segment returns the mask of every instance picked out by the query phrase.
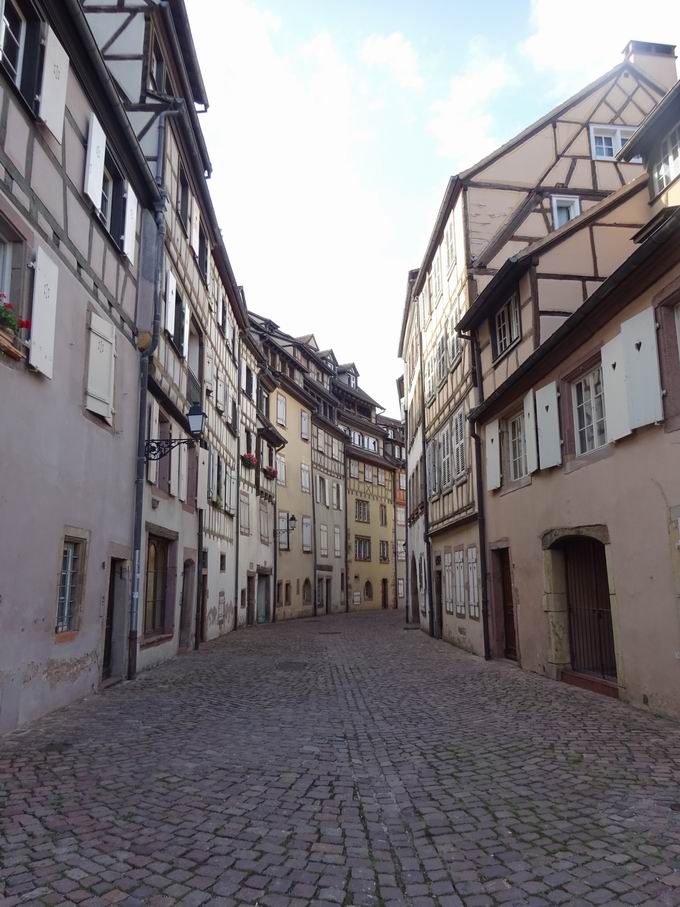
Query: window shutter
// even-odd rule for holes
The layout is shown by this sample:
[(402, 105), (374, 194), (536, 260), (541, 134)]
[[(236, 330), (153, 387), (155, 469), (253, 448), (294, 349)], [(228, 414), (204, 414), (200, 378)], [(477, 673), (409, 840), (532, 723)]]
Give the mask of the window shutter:
[(58, 281), (58, 267), (40, 245), (37, 251), (34, 272), (34, 279), (32, 305), (32, 319), (29, 359), (29, 364), (48, 378), (52, 379), (54, 351)]
[(185, 502), (187, 497), (187, 457), (188, 451), (186, 445), (180, 445), (177, 449), (179, 456), (179, 472), (178, 495), (180, 501)]
[(97, 210), (101, 209), (103, 178), (105, 162), (106, 138), (102, 127), (94, 113), (90, 114), (84, 181), (84, 193), (93, 203)]
[(188, 359), (189, 334), (189, 330), (191, 315), (191, 311), (189, 305), (185, 303), (183, 314), (183, 336), (182, 355), (184, 359)]
[(64, 49), (52, 29), (48, 25), (46, 35), (42, 77), (39, 99), (39, 117), (61, 145), (63, 138), (64, 117), (69, 65), (69, 59)]
[(324, 486), (325, 504), (326, 508), (330, 507), (329, 481), (327, 479)]
[[(149, 406), (148, 432), (147, 439), (158, 439), (159, 435), (159, 405), (155, 399), (151, 398)], [(156, 484), (158, 476), (158, 461), (154, 460), (149, 460), (147, 464), (147, 478), (150, 483)]]
[(486, 425), (485, 436), (486, 469), (487, 489), (491, 490), (499, 488), (501, 484), (500, 450), (499, 431), (499, 424), (498, 420), (494, 420)]
[(170, 334), (174, 333), (176, 297), (176, 278), (170, 269), (166, 274), (166, 296), (165, 319), (165, 328)]
[(663, 413), (656, 329), (655, 311), (651, 306), (621, 324), (621, 333), (625, 366), (625, 377), (628, 405), (629, 425), (631, 429), (663, 420)]
[(469, 613), (471, 617), (475, 618), (479, 617), (478, 575), (477, 554), (477, 550), (476, 546), (472, 546), (467, 549), (468, 583), (468, 601)]
[(86, 392), (86, 408), (92, 412), (102, 416), (107, 422), (112, 423), (113, 419), (114, 372), (115, 364), (115, 328), (111, 322), (92, 312), (90, 318), (88, 366)]
[(342, 511), (343, 509), (343, 490), (342, 483), (338, 483), (338, 498), (339, 510)]
[(199, 206), (195, 198), (191, 195), (190, 232), (190, 244), (194, 253), (198, 254), (199, 248), (200, 214)]
[(231, 477), (230, 472), (228, 475), (228, 468), (226, 462), (223, 457), (222, 462), (222, 487), (220, 490), (220, 495), (222, 499), (224, 509), (226, 510), (232, 508), (234, 503), (230, 498), (232, 488), (231, 483)]
[(630, 434), (631, 430), (629, 424), (625, 362), (623, 352), (623, 338), (620, 333), (603, 346), (601, 352), (601, 366), (605, 404), (606, 436), (608, 442), (616, 440)]
[(538, 454), (535, 419), (534, 393), (532, 389), (524, 398), (524, 417), (525, 439), (527, 470), (530, 475), (538, 469)]
[(447, 424), (441, 434), (441, 479), (442, 487), (448, 486), (451, 481), (451, 466), (450, 425)]
[(314, 475), (315, 495), (316, 502), (320, 504), (320, 478), (318, 474)]
[(217, 454), (213, 447), (209, 449), (209, 465), (208, 488), (208, 496), (209, 500), (214, 501), (218, 495), (217, 482)]
[(557, 383), (553, 382), (537, 390), (535, 396), (538, 439), (539, 463), (541, 470), (562, 464), (562, 457), (559, 418), (559, 409)]
[(204, 385), (207, 393), (212, 393), (213, 387), (214, 363), (212, 351), (206, 349), (204, 360)]
[[(170, 495), (177, 497), (179, 490), (179, 449), (177, 447), (169, 453), (170, 461), (170, 480), (169, 491)], [(173, 425), (171, 430), (173, 438), (180, 437), (181, 431), (178, 426)]]
[(134, 264), (135, 260), (136, 234), (138, 207), (138, 201), (129, 183), (125, 182), (125, 187), (126, 205), (125, 209), (124, 230), (122, 239), (123, 243), (123, 252), (131, 263), (129, 264)]
[(224, 412), (224, 382), (218, 371), (216, 379), (216, 390), (215, 403), (216, 409), (220, 412)]
[(207, 509), (208, 497), (208, 479), (209, 451), (203, 448), (198, 448), (197, 490), (197, 507), (204, 510)]
[(288, 516), (287, 512), (283, 511), (278, 513), (278, 526), (279, 548), (285, 551), (288, 547), (288, 529), (287, 520)]
[(235, 474), (231, 474), (229, 482), (229, 496), (231, 512), (233, 513), (235, 508), (235, 504), (237, 497), (237, 479)]

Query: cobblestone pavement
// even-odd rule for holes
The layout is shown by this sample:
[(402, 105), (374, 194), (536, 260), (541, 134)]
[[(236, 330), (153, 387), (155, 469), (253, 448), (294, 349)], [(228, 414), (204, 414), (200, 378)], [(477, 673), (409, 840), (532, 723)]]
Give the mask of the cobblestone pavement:
[(0, 741), (0, 904), (99, 905), (234, 904), (298, 907), (311, 904), (444, 906), (509, 904), (526, 905), (680, 904), (680, 724), (658, 719), (619, 703), (521, 672), (509, 664), (485, 663), (414, 631), (405, 631), (396, 613), (330, 617), (244, 630), (53, 715)]

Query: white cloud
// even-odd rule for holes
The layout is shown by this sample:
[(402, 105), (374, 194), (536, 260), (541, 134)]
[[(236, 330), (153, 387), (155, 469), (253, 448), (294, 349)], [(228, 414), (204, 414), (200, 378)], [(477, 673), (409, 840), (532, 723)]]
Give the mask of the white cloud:
[(467, 62), (463, 72), (451, 77), (448, 95), (444, 98), (434, 101), (431, 106), (432, 115), (428, 127), (436, 141), (438, 153), (449, 158), (452, 171), (457, 171), (470, 166), (501, 144), (496, 131), (491, 107), (501, 93), (516, 84), (516, 74), (504, 55), (493, 52), (484, 38), (478, 37), (471, 42)]
[(411, 43), (398, 31), (387, 36), (379, 35), (369, 36), (364, 42), (360, 51), (360, 55), (364, 62), (372, 66), (384, 69), (404, 88), (415, 89), (422, 89), (424, 81), (419, 71), (419, 66), (417, 54)]
[(550, 81), (546, 87), (554, 94), (564, 95), (577, 90), (587, 82), (606, 72), (621, 61), (623, 48), (631, 39), (672, 44), (680, 42), (680, 9), (677, 0), (656, 0), (651, 4), (641, 3), (637, 0), (570, 0), (567, 16), (564, 6), (552, 0), (532, 0), (531, 23), (532, 32), (520, 48), (535, 68), (549, 77)]

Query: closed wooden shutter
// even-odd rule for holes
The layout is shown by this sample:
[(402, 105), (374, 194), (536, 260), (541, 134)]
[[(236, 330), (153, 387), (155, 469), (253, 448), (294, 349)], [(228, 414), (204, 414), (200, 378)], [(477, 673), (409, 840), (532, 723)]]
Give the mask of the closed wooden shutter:
[(135, 261), (136, 237), (136, 233), (138, 210), (138, 202), (129, 182), (125, 182), (125, 194), (126, 202), (123, 234), (122, 241), (122, 250), (132, 265)]
[(480, 615), (479, 600), (479, 588), (478, 571), (477, 550), (476, 546), (470, 546), (467, 550), (468, 582), (468, 612), (470, 617), (474, 619), (478, 619)]
[(61, 145), (63, 139), (64, 117), (69, 68), (69, 59), (64, 49), (52, 29), (48, 25), (46, 34), (42, 76), (39, 99), (39, 117)]
[(525, 442), (527, 469), (529, 475), (538, 469), (538, 450), (537, 445), (534, 394), (532, 389), (525, 397), (523, 402), (524, 414)]
[[(179, 492), (179, 450), (182, 448), (175, 448), (169, 453), (170, 461), (170, 476), (169, 493), (173, 496), (177, 497)], [(178, 426), (172, 424), (171, 431), (172, 438), (181, 437), (181, 432)]]
[(486, 425), (485, 430), (486, 477), (487, 489), (492, 490), (499, 488), (501, 484), (500, 432), (498, 420), (494, 420)]
[(656, 321), (654, 309), (649, 307), (621, 324), (621, 334), (625, 367), (629, 425), (631, 429), (663, 420), (663, 412), (656, 328)]
[(188, 450), (186, 445), (181, 445), (176, 449), (178, 453), (179, 467), (178, 496), (180, 501), (185, 502), (187, 497), (187, 462)]
[(211, 393), (213, 390), (213, 384), (214, 364), (212, 350), (206, 350), (204, 358), (204, 385), (207, 393)]
[(194, 253), (198, 254), (199, 248), (200, 220), (200, 209), (196, 199), (190, 196), (190, 244)]
[(88, 365), (86, 388), (86, 408), (104, 418), (107, 422), (112, 423), (114, 410), (115, 330), (111, 322), (92, 312), (90, 317)]
[(197, 505), (199, 509), (207, 510), (208, 498), (208, 471), (209, 451), (203, 448), (198, 448), (198, 455), (197, 486)]
[(182, 348), (182, 355), (184, 359), (188, 359), (189, 337), (189, 331), (191, 316), (191, 311), (189, 305), (185, 303), (184, 310), (183, 335)]
[(58, 282), (58, 266), (40, 245), (37, 251), (35, 266), (32, 305), (32, 318), (29, 360), (29, 364), (48, 378), (52, 379), (53, 371)]
[[(149, 403), (148, 424), (148, 431), (147, 438), (155, 440), (159, 438), (159, 406), (157, 401), (152, 397)], [(147, 478), (150, 483), (155, 484), (158, 479), (158, 460), (149, 460), (147, 464)]]
[(278, 528), (279, 548), (286, 551), (289, 547), (288, 540), (288, 514), (285, 510), (278, 513)]
[(630, 434), (626, 385), (626, 369), (623, 351), (623, 339), (621, 333), (603, 346), (601, 350), (601, 366), (603, 385), (605, 409), (606, 435), (607, 441), (613, 441)]
[(166, 276), (166, 295), (165, 318), (165, 328), (170, 334), (174, 334), (176, 297), (176, 279), (172, 271), (168, 269)]
[(94, 113), (90, 113), (84, 179), (84, 193), (93, 203), (97, 211), (101, 209), (106, 147), (106, 138), (102, 127)]
[(224, 412), (225, 404), (224, 396), (225, 392), (225, 386), (223, 380), (218, 371), (216, 379), (216, 388), (215, 405), (219, 413), (220, 412)]
[(536, 390), (536, 420), (538, 436), (539, 465), (541, 469), (549, 468), (561, 464), (562, 458), (559, 418), (558, 390), (556, 381)]

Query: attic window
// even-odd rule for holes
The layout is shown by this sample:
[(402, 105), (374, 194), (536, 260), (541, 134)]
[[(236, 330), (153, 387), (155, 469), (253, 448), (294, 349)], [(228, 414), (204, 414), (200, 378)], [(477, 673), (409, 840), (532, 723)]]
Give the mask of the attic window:
[(652, 171), (655, 195), (661, 192), (680, 175), (680, 122), (663, 140), (660, 145), (658, 157), (654, 164)]
[[(626, 127), (590, 125), (591, 143), (591, 152), (594, 160), (608, 160), (613, 161), (631, 136), (635, 133), (635, 128)], [(635, 158), (631, 162), (639, 163), (641, 158)]]
[(496, 313), (494, 321), (495, 332), (494, 333), (496, 358), (500, 356), (513, 346), (520, 337), (520, 313), (517, 297), (513, 296), (510, 300), (501, 307)]
[(557, 230), (562, 226), (580, 215), (580, 201), (578, 197), (574, 196), (552, 196), (553, 229)]

